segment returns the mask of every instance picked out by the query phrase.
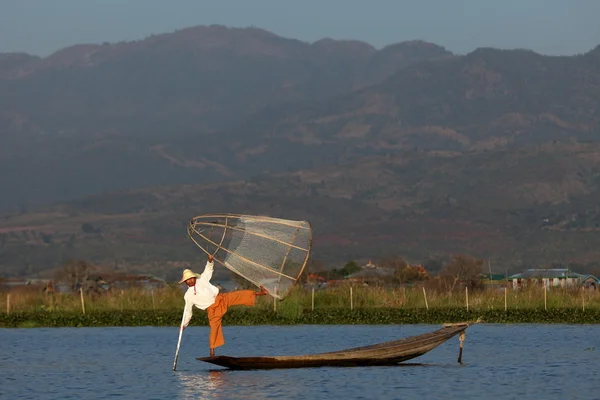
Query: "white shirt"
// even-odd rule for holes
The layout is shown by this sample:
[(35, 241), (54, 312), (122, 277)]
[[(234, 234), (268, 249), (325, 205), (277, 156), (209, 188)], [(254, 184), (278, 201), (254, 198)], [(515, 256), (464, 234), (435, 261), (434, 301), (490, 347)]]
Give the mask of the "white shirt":
[(195, 285), (188, 288), (184, 296), (185, 302), (185, 315), (182, 324), (183, 327), (187, 327), (193, 314), (193, 307), (194, 305), (200, 309), (204, 310), (213, 304), (218, 293), (219, 293), (219, 289), (210, 283), (214, 268), (214, 262), (207, 262), (204, 271), (199, 278), (196, 279)]

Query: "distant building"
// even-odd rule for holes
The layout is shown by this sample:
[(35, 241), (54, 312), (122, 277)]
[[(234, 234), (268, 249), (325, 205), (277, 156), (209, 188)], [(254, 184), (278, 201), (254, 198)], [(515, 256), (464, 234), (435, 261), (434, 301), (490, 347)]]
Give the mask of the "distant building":
[(324, 287), (327, 281), (325, 277), (313, 273), (309, 273), (307, 277), (305, 287), (312, 288), (319, 288)]
[(23, 286), (31, 284), (31, 283), (28, 279), (24, 278), (8, 278), (6, 279), (2, 279), (0, 282), (4, 287), (5, 285), (8, 289), (9, 288), (17, 286)]
[(161, 288), (167, 285), (166, 281), (153, 275), (141, 274), (122, 274), (120, 275), (107, 278), (103, 286), (106, 290), (117, 289), (123, 290), (135, 287), (149, 290)]
[(23, 292), (40, 291), (44, 291), (45, 293), (47, 287), (52, 284), (52, 280), (44, 279), (17, 278), (10, 278), (6, 279), (0, 279), (0, 292), (8, 291), (13, 292), (19, 291)]
[(507, 275), (501, 274), (497, 274), (483, 273), (478, 276), (485, 289), (500, 289), (508, 286), (509, 281), (506, 276)]
[(592, 290), (596, 290), (600, 288), (600, 279), (592, 275), (587, 275), (581, 279), (581, 283), (584, 288)]
[(537, 285), (545, 287), (549, 289), (552, 287), (576, 287), (581, 285), (582, 279), (586, 278), (585, 276), (567, 269), (529, 269), (524, 272), (512, 275), (508, 277), (508, 280), (512, 282), (513, 289)]
[(373, 267), (364, 268), (354, 273), (347, 276), (345, 281), (349, 281), (369, 285), (384, 285), (385, 283), (393, 278), (394, 270), (389, 268), (385, 268), (372, 266)]
[(378, 267), (374, 264), (373, 264), (371, 260), (369, 258), (368, 263), (360, 267), (363, 269), (370, 269)]
[(426, 269), (421, 264), (407, 264), (400, 268), (393, 268), (377, 266), (370, 261), (366, 264), (360, 270), (347, 276), (346, 281), (361, 283), (365, 285), (382, 285), (405, 286), (417, 282), (421, 282), (429, 279), (429, 275)]

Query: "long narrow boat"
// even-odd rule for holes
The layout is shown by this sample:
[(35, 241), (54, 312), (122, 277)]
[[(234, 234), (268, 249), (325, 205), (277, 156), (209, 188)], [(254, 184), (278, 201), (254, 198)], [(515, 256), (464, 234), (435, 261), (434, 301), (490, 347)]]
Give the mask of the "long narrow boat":
[(410, 337), (399, 340), (343, 350), (309, 355), (258, 357), (236, 357), (222, 356), (198, 358), (198, 360), (214, 364), (231, 369), (264, 369), (287, 368), (320, 367), (330, 366), (341, 367), (366, 366), (377, 366), (394, 365), (420, 356), (430, 351), (460, 333), (460, 352), (458, 361), (461, 362), (462, 352), (462, 343), (464, 339), (464, 332), (473, 323), (467, 322), (462, 323), (448, 324), (433, 332)]

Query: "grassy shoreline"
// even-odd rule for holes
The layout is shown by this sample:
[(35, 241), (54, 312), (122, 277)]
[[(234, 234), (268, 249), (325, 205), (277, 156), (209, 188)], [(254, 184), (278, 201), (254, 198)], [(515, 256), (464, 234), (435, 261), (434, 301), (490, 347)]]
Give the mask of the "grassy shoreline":
[[(273, 311), (250, 309), (231, 309), (224, 318), (223, 325), (309, 325), (372, 324), (440, 324), (454, 322), (479, 320), (483, 323), (537, 323), (600, 324), (600, 309), (583, 310), (579, 308), (569, 308), (546, 310), (529, 309), (503, 310), (469, 310), (453, 308), (441, 309), (429, 309), (366, 308), (353, 310), (334, 308), (311, 311), (307, 310), (295, 315), (287, 315)], [(181, 310), (125, 310), (123, 311), (96, 311), (84, 314), (72, 312), (24, 312), (0, 315), (0, 328), (70, 327), (178, 326), (181, 320)], [(207, 326), (206, 312), (197, 311), (189, 326)]]
[[(600, 293), (557, 289), (544, 293), (543, 289), (534, 287), (521, 290), (486, 290), (469, 293), (462, 291), (447, 292), (417, 288), (400, 289), (369, 287), (355, 287), (342, 286), (314, 292), (297, 287), (284, 301), (275, 301), (269, 296), (258, 298), (255, 307), (233, 307), (226, 315), (223, 322), (227, 325), (251, 325), (266, 324), (281, 325), (304, 324), (437, 324), (481, 319), (487, 323), (553, 323), (600, 324)], [(37, 291), (4, 293), (0, 298), (0, 316), (0, 328), (28, 327), (93, 326), (179, 326), (184, 305), (182, 288), (178, 286), (168, 286), (151, 291), (137, 288), (115, 291), (100, 295), (81, 295), (77, 293), (46, 295)], [(195, 309), (191, 325), (207, 325), (206, 312)]]

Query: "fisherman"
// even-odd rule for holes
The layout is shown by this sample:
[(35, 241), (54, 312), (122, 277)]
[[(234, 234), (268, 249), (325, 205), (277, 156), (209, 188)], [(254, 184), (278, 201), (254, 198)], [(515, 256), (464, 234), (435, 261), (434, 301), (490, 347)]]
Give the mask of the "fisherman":
[(254, 306), (256, 296), (263, 296), (269, 293), (263, 286), (260, 286), (260, 291), (256, 292), (251, 290), (242, 290), (225, 293), (219, 293), (219, 289), (210, 283), (214, 268), (213, 256), (209, 255), (203, 274), (198, 274), (193, 272), (189, 269), (185, 269), (179, 283), (185, 282), (188, 288), (184, 296), (185, 302), (185, 316), (180, 329), (183, 331), (188, 325), (192, 316), (194, 305), (200, 309), (207, 311), (210, 329), (209, 342), (211, 358), (215, 356), (214, 349), (221, 346), (225, 343), (222, 331), (222, 319), (230, 306), (239, 305)]

